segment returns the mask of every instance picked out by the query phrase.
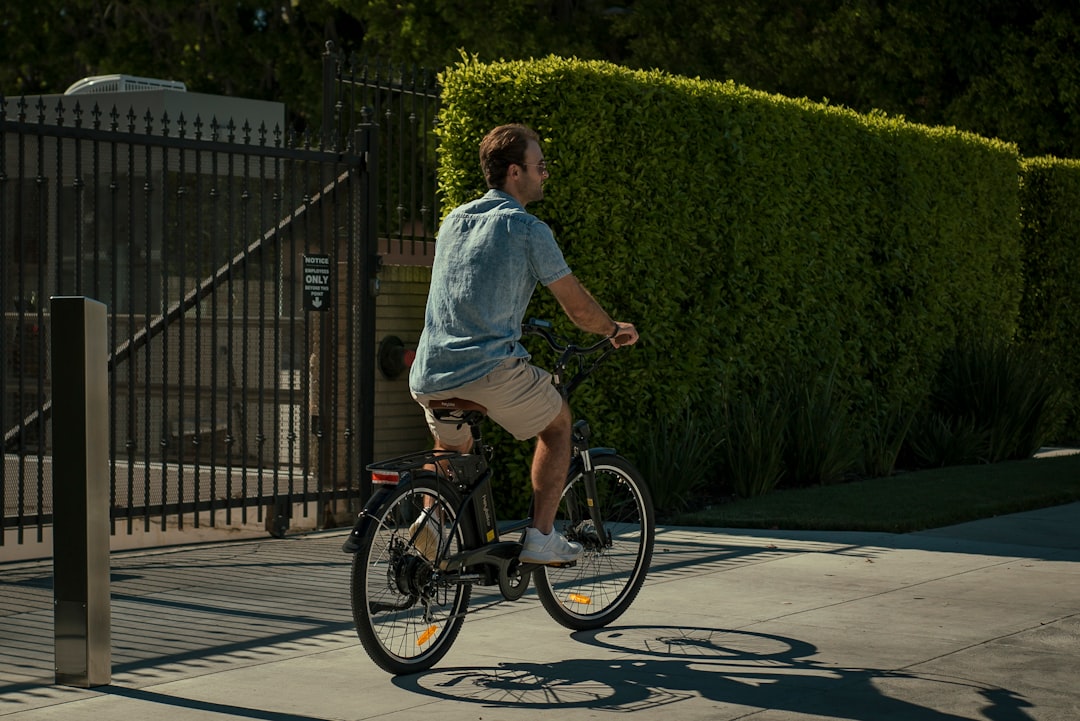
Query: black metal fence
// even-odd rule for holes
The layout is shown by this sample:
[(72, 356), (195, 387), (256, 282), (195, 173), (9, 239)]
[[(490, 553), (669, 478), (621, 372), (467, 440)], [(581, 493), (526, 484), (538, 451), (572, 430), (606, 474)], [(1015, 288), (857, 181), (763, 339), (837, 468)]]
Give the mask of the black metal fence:
[(334, 144), (359, 124), (373, 124), (379, 127), (379, 155), (377, 209), (378, 253), (385, 261), (411, 265), (430, 265), (434, 252), (434, 236), (440, 218), (437, 188), (436, 157), (439, 96), (436, 74), (424, 68), (396, 65), (378, 60), (337, 54), (329, 42), (324, 57), (324, 136)]
[[(326, 111), (321, 138), (287, 132), (280, 126), (236, 118), (153, 110), (153, 96), (180, 103), (179, 92), (167, 90), (126, 96), (124, 106), (91, 96), (0, 98), (0, 297), (4, 306), (0, 345), (0, 427), (3, 431), (0, 495), (4, 503), (2, 543), (41, 537), (51, 518), (51, 457), (58, 444), (50, 425), (50, 379), (64, 368), (51, 366), (49, 297), (84, 294), (108, 305), (110, 469), (113, 533), (170, 525), (181, 528), (247, 522), (251, 513), (273, 533), (282, 532), (296, 511), (327, 526), (367, 493), (361, 470), (372, 457), (374, 350), (374, 304), (380, 255), (430, 257), (437, 214), (434, 168), (435, 79), (342, 60), (328, 48), (325, 67)], [(314, 255), (331, 259), (330, 313), (305, 307), (304, 265)]]

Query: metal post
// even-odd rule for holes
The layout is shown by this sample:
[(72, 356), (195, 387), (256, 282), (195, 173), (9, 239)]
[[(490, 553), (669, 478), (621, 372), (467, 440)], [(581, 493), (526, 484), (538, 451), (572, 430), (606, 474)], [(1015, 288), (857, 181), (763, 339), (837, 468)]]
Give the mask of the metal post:
[[(368, 280), (368, 292), (359, 305), (359, 357), (363, 360), (358, 365), (360, 376), (356, 381), (360, 400), (359, 417), (359, 468), (365, 468), (374, 461), (375, 369), (373, 361), (376, 357), (376, 298), (379, 293), (380, 258), (378, 254), (378, 199), (379, 140), (377, 124), (365, 124), (357, 127), (355, 147), (365, 160), (362, 176), (360, 207), (361, 216), (359, 225), (361, 250), (360, 277)], [(366, 502), (371, 493), (370, 475), (361, 472), (361, 501)]]
[(337, 65), (337, 57), (333, 41), (326, 41), (323, 56), (322, 81), (323, 109), (321, 149), (326, 150), (336, 148), (335, 127), (337, 98), (335, 88)]
[(104, 304), (82, 297), (52, 297), (51, 302), (51, 363), (53, 414), (54, 592), (55, 683), (86, 688), (111, 683), (111, 630), (109, 572), (108, 399), (106, 310)]

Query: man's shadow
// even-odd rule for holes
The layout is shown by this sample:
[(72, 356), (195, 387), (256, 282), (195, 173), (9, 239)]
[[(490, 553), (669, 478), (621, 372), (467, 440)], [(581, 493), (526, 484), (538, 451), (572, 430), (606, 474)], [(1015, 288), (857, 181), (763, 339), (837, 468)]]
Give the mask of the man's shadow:
[(951, 708), (978, 709), (985, 721), (1032, 721), (1023, 709), (1032, 705), (1008, 690), (978, 683), (911, 672), (837, 667), (815, 661), (816, 646), (795, 639), (743, 631), (649, 626), (628, 626), (576, 633), (573, 637), (583, 643), (618, 652), (618, 659), (604, 653), (592, 658), (570, 658), (553, 663), (505, 662), (489, 667), (435, 669), (424, 673), (395, 679), (396, 685), (421, 694), (501, 708), (532, 709), (556, 706), (622, 712), (656, 709), (698, 696), (722, 706), (784, 710), (854, 721), (876, 721), (884, 717), (911, 721), (968, 721), (971, 715), (961, 716), (906, 700), (902, 696), (948, 700)]

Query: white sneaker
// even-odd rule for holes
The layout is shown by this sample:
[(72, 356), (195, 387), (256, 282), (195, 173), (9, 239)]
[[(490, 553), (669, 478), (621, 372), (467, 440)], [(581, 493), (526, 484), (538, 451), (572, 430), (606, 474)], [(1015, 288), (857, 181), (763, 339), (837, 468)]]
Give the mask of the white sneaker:
[(554, 564), (558, 565), (573, 563), (580, 559), (583, 552), (583, 546), (578, 543), (569, 541), (561, 534), (555, 531), (547, 535), (541, 533), (535, 528), (531, 527), (526, 530), (525, 540), (518, 560), (524, 562), (545, 565)]
[(414, 538), (414, 547), (421, 555), (429, 561), (434, 561), (439, 549), (442, 536), (441, 524), (429, 514), (429, 509), (425, 509), (410, 526), (410, 536)]

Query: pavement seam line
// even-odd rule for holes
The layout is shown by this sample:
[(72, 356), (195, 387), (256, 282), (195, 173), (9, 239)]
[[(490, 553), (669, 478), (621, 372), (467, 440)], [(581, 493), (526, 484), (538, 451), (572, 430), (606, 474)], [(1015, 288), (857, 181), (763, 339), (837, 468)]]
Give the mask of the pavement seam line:
[(987, 639), (958, 648), (949, 651), (902, 667), (896, 670), (905, 670), (913, 669), (920, 665), (943, 659), (982, 646), (997, 642), (1010, 637), (1025, 633), (1072, 618), (1080, 616), (1080, 614), (1070, 613), (1049, 621), (1040, 622), (1031, 626), (1006, 633), (999, 636)]
[(841, 606), (851, 603), (888, 595), (948, 579), (957, 578), (970, 573), (1015, 562), (1024, 559), (1009, 558), (998, 562), (991, 563), (977, 567), (932, 578), (909, 584), (835, 602), (782, 614), (759, 621), (755, 621), (752, 625), (774, 621), (796, 616), (809, 612)]

